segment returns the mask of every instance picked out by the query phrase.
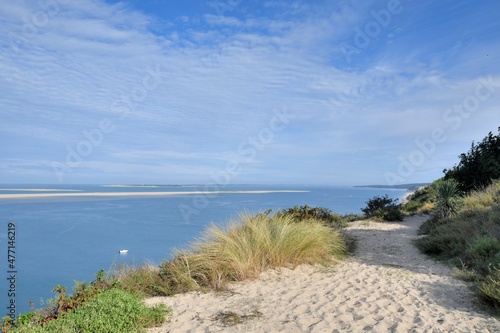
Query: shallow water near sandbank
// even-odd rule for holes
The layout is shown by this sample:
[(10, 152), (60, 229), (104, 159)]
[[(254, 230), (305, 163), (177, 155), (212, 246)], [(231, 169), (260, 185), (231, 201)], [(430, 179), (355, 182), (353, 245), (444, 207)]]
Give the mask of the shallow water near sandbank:
[[(275, 211), (303, 204), (328, 208), (337, 213), (360, 213), (367, 200), (374, 196), (387, 194), (393, 198), (402, 198), (407, 191), (402, 189), (389, 189), (319, 186), (230, 185), (220, 189), (233, 192), (208, 195), (204, 194), (158, 196), (152, 197), (137, 196), (107, 197), (90, 196), (82, 197), (55, 197), (0, 200), (0, 211), (2, 218), (0, 229), (0, 244), (4, 258), (0, 258), (0, 268), (5, 276), (1, 285), (0, 296), (1, 316), (6, 315), (9, 302), (7, 280), (8, 275), (7, 240), (8, 222), (13, 223), (16, 229), (15, 250), (16, 285), (16, 314), (29, 311), (29, 300), (33, 300), (36, 307), (40, 307), (40, 301), (53, 297), (51, 290), (56, 284), (65, 285), (70, 292), (75, 281), (90, 281), (99, 269), (109, 270), (114, 264), (150, 262), (156, 264), (171, 257), (174, 248), (182, 248), (199, 236), (209, 224), (223, 225), (234, 219), (242, 212), (255, 213), (271, 209)], [(183, 186), (161, 185), (154, 186), (52, 185), (0, 185), (0, 194), (58, 193), (131, 192), (191, 192), (207, 190), (202, 186), (190, 185)], [(119, 249), (128, 249), (127, 255), (119, 254)], [(239, 194), (233, 191), (246, 191)]]

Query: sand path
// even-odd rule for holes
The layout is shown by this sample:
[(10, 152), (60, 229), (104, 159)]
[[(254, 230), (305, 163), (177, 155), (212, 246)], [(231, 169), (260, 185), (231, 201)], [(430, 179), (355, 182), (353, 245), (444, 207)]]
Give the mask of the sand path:
[[(148, 298), (147, 304), (164, 303), (172, 307), (174, 312), (172, 321), (159, 328), (151, 328), (149, 332), (375, 332), (500, 332), (500, 322), (480, 310), (472, 293), (464, 283), (451, 277), (449, 268), (422, 255), (410, 242), (416, 237), (416, 230), (425, 217), (416, 216), (399, 223), (354, 222), (347, 231), (358, 239), (358, 247), (355, 255), (344, 262), (330, 269), (307, 266), (302, 266), (294, 270), (284, 269), (262, 273), (259, 280), (234, 284), (227, 293), (210, 293), (206, 294), (195, 292), (169, 297)], [(232, 326), (223, 323), (216, 315), (222, 311), (231, 311), (245, 317), (242, 323)]]

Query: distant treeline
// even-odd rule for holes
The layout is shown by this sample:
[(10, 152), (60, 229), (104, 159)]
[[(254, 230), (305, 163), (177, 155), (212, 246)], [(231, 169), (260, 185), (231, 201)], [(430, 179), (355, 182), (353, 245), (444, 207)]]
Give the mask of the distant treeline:
[(466, 153), (463, 153), (459, 156), (460, 162), (450, 169), (444, 169), (445, 174), (444, 179), (456, 181), (460, 190), (464, 192), (469, 192), (473, 190), (484, 188), (493, 182), (493, 180), (500, 178), (500, 126), (496, 135), (491, 132), (479, 143), (472, 142), (470, 150)]

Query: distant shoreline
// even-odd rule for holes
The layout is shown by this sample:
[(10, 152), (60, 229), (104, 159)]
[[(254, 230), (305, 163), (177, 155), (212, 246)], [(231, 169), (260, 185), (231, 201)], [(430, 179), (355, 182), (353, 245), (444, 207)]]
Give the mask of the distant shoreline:
[(374, 188), (393, 189), (405, 189), (411, 191), (415, 191), (422, 187), (429, 185), (431, 183), (412, 183), (408, 184), (390, 185), (365, 185), (355, 186), (353, 187), (360, 188)]
[(34, 193), (12, 194), (0, 194), (0, 200), (17, 199), (49, 198), (56, 197), (132, 197), (134, 196), (139, 197), (152, 196), (150, 197), (164, 196), (187, 195), (205, 195), (228, 194), (258, 194), (281, 193), (293, 193), (310, 192), (305, 190), (236, 190), (232, 191), (228, 190), (229, 191), (187, 191), (165, 192), (93, 192), (63, 193)]

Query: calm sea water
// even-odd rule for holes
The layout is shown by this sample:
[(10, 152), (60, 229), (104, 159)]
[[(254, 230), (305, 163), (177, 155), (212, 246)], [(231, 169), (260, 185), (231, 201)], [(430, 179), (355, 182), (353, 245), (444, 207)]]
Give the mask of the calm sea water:
[[(235, 218), (243, 211), (254, 213), (271, 209), (278, 210), (304, 204), (328, 208), (338, 213), (360, 213), (367, 200), (376, 195), (388, 195), (393, 198), (401, 198), (407, 190), (343, 187), (240, 185), (225, 186), (222, 190), (300, 190), (305, 192), (251, 193), (233, 193), (213, 195), (209, 198), (199, 195), (185, 195), (157, 197), (65, 197), (21, 199), (0, 199), (1, 222), (0, 227), (0, 278), (0, 318), (7, 314), (9, 301), (7, 242), (8, 223), (14, 223), (16, 228), (15, 259), (16, 278), (15, 285), (17, 314), (29, 311), (29, 300), (33, 300), (38, 308), (42, 299), (46, 300), (53, 297), (51, 290), (56, 284), (64, 285), (70, 291), (75, 281), (90, 281), (99, 269), (109, 270), (116, 263), (140, 263), (145, 261), (158, 263), (171, 257), (173, 249), (184, 247), (202, 233), (206, 226), (212, 223), (222, 225)], [(71, 193), (84, 192), (102, 192), (203, 191), (203, 186), (110, 187), (106, 186), (58, 185), (33, 186), (25, 185), (0, 185), (0, 194), (46, 193), (57, 192)], [(129, 249), (128, 254), (122, 256), (118, 253), (120, 249)]]

